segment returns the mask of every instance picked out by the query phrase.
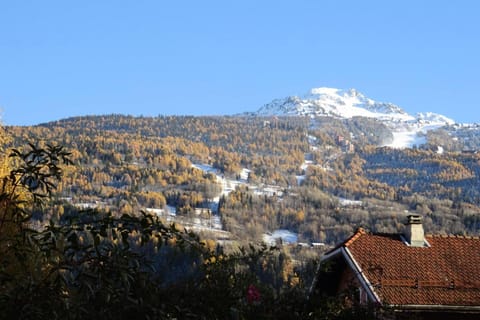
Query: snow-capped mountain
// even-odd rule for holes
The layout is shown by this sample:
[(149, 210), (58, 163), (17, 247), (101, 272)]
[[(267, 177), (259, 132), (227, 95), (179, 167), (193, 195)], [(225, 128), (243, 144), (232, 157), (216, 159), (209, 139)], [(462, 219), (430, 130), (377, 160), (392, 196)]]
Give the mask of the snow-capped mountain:
[(260, 116), (275, 115), (302, 115), (312, 117), (332, 117), (344, 119), (349, 119), (355, 117), (364, 117), (377, 119), (385, 124), (391, 129), (394, 139), (388, 146), (395, 147), (407, 147), (424, 142), (422, 137), (428, 130), (432, 130), (447, 125), (452, 125), (456, 122), (444, 116), (430, 112), (424, 113), (420, 113), (414, 116), (409, 114), (398, 106), (392, 103), (378, 102), (353, 89), (344, 90), (340, 89), (322, 87), (310, 90), (310, 92), (302, 96), (292, 96), (281, 99), (276, 99), (260, 108), (255, 114)]
[(413, 118), (397, 106), (390, 103), (377, 102), (371, 99), (354, 89), (344, 90), (329, 88), (315, 88), (305, 95), (300, 97), (296, 96), (289, 97), (282, 99), (277, 99), (265, 105), (256, 112), (260, 115), (269, 115), (273, 114), (280, 115), (290, 115), (329, 116), (344, 118), (351, 118), (357, 116), (405, 120), (410, 120)]

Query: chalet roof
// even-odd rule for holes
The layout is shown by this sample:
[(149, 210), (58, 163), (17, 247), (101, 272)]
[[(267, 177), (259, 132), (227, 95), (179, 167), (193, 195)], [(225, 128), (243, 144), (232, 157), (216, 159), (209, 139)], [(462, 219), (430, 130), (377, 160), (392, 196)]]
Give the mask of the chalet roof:
[(462, 306), (480, 306), (480, 238), (476, 237), (456, 236), (424, 236), (428, 246), (422, 247), (409, 246), (400, 234), (371, 234), (360, 228), (355, 234), (339, 246), (345, 248), (358, 266), (382, 303), (392, 305), (439, 305)]

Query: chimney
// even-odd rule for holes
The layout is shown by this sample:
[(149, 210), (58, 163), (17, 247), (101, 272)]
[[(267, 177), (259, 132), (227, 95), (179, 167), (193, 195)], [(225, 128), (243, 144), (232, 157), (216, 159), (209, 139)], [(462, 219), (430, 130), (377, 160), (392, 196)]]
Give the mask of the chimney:
[(424, 247), (424, 232), (422, 223), (422, 219), (420, 215), (408, 215), (407, 217), (408, 219), (405, 232), (406, 239), (410, 246), (415, 247)]

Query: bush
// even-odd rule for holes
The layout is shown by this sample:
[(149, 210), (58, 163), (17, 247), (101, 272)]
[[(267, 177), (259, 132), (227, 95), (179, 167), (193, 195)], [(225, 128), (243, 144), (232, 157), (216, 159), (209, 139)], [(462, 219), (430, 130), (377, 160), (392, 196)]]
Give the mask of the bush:
[(227, 254), (219, 247), (214, 250), (206, 248), (196, 234), (178, 230), (175, 225), (165, 226), (158, 217), (147, 213), (115, 215), (98, 211), (78, 211), (70, 210), (58, 219), (49, 219), (45, 225), (32, 228), (32, 212), (38, 213), (49, 201), (62, 174), (62, 166), (70, 164), (69, 155), (62, 147), (48, 146), (44, 149), (30, 144), (26, 151), (13, 150), (11, 154), (13, 168), (0, 181), (0, 319), (251, 319), (318, 319), (333, 318), (346, 313), (335, 313), (331, 307), (338, 308), (337, 304), (308, 307), (305, 291), (306, 284), (301, 281), (292, 281), (285, 273), (291, 262), (283, 252), (276, 248), (250, 245)]

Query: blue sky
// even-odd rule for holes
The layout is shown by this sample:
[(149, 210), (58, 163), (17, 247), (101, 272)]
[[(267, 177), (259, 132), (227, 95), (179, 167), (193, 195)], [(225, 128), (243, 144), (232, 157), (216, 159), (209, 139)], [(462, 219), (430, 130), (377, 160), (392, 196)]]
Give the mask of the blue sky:
[(3, 111), (2, 122), (8, 125), (30, 125), (77, 115), (119, 113), (136, 115), (185, 114), (198, 115), (231, 114), (255, 110), (275, 98), (303, 94), (315, 87), (355, 88), (374, 100), (395, 103), (411, 114), (429, 111), (443, 114), (459, 122), (480, 122), (479, 96), (480, 92), (480, 1), (420, 1), (319, 0), (165, 1), (144, 0), (128, 1), (74, 1), (1, 1), (0, 6), (0, 107)]

